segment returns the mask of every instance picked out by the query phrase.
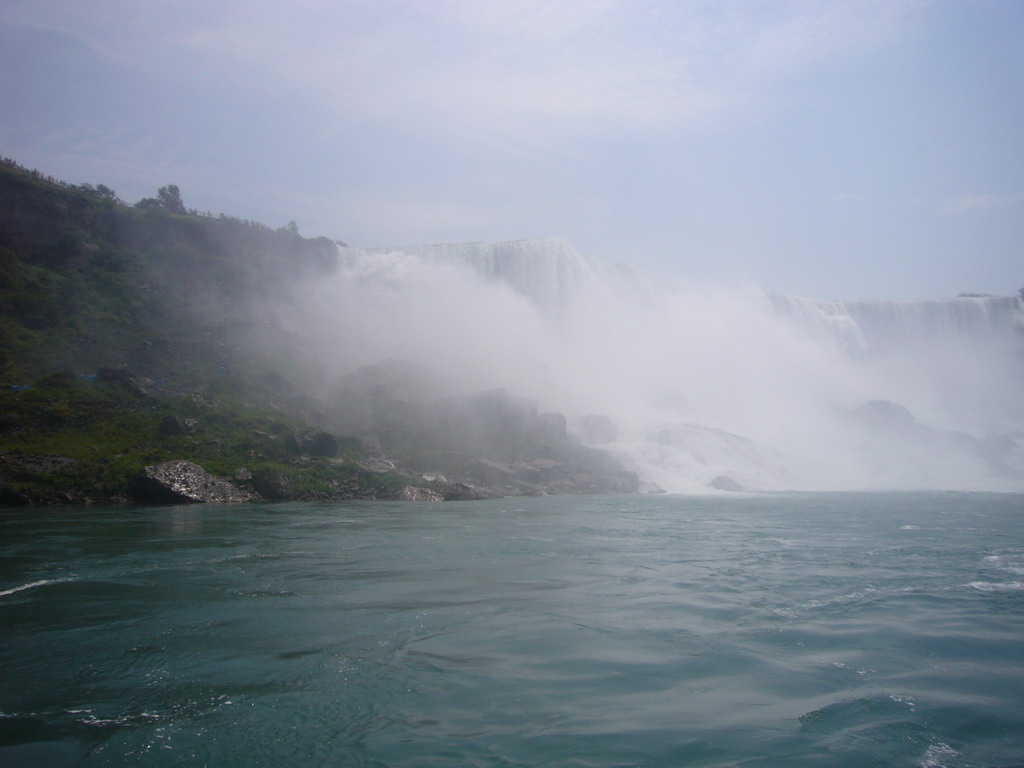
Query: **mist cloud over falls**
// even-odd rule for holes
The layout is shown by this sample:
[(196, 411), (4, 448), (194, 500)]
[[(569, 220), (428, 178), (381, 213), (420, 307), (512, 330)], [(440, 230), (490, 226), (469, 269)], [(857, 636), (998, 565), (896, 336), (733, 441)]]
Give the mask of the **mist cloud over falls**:
[(339, 271), (307, 290), (293, 329), (314, 347), (332, 381), (384, 360), (410, 361), (433, 373), (429, 388), (405, 398), (452, 395), (499, 388), (535, 400), (541, 410), (563, 413), (572, 429), (594, 414), (606, 417), (617, 427), (614, 440), (601, 445), (638, 471), (646, 487), (675, 491), (706, 491), (710, 484), (756, 490), (896, 488), (1024, 488), (1024, 394), (1024, 307), (1017, 297), (963, 298), (929, 302), (834, 302), (767, 294), (755, 288), (669, 283), (583, 256), (558, 239), (495, 244), (474, 243), (372, 251), (341, 248)]

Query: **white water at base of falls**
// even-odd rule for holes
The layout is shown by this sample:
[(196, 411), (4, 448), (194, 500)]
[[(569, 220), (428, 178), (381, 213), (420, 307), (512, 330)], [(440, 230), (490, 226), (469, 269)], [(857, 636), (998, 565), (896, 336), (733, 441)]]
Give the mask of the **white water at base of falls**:
[[(587, 414), (605, 414), (620, 428), (618, 441), (603, 446), (639, 472), (646, 487), (674, 491), (707, 491), (714, 478), (724, 476), (750, 490), (924, 488), (1024, 490), (1024, 303), (1017, 297), (962, 298), (925, 301), (824, 301), (766, 293), (754, 287), (671, 283), (580, 255), (561, 239), (539, 239), (496, 244), (476, 243), (373, 250), (341, 248), (339, 271), (309, 291), (300, 329), (338, 375), (388, 358), (413, 360), (441, 373), (451, 393), (497, 388), (535, 399), (542, 410), (565, 413), (570, 425)], [(888, 421), (876, 411), (857, 411), (868, 401), (895, 402), (910, 412), (910, 421)]]

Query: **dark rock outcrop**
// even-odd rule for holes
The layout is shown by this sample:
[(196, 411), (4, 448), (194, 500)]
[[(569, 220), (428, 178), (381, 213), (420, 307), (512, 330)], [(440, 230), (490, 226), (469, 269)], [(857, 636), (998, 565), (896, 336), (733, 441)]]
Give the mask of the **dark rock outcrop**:
[(171, 415), (167, 415), (160, 421), (159, 430), (162, 435), (169, 436), (179, 435), (184, 432), (184, 428), (181, 422), (175, 417)]
[(111, 384), (119, 384), (135, 394), (142, 396), (152, 396), (160, 392), (160, 388), (153, 379), (135, 374), (125, 368), (102, 367), (97, 370), (96, 379), (101, 382)]
[(469, 485), (461, 483), (442, 482), (438, 483), (434, 483), (432, 487), (439, 491), (444, 501), (456, 501), (479, 500), (492, 497), (492, 495), (479, 488)]
[(294, 434), (286, 433), (283, 438), (284, 447), (290, 453), (296, 455), (304, 455), (318, 457), (333, 457), (337, 455), (339, 450), (339, 443), (336, 437), (327, 432), (319, 431), (309, 431)]
[(743, 486), (730, 476), (726, 475), (720, 475), (715, 477), (710, 481), (709, 486), (716, 490), (732, 492), (742, 492), (746, 490)]
[(227, 503), (251, 501), (255, 496), (225, 481), (212, 475), (201, 467), (189, 461), (178, 460), (145, 467), (132, 485), (132, 491), (137, 501), (148, 503)]
[(405, 486), (399, 494), (399, 499), (404, 501), (427, 502), (437, 502), (445, 500), (443, 494), (435, 489), (418, 486)]
[(253, 487), (265, 499), (277, 501), (290, 499), (294, 497), (294, 488), (289, 478), (280, 472), (268, 471), (251, 473)]

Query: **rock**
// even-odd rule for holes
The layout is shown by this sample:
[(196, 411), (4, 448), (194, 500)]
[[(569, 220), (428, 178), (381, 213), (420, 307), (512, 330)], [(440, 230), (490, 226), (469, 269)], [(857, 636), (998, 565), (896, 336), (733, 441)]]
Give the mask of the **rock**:
[(119, 384), (136, 394), (151, 396), (160, 392), (160, 388), (154, 380), (143, 376), (137, 376), (127, 369), (121, 368), (100, 368), (96, 373), (96, 380), (109, 384)]
[(332, 457), (337, 455), (339, 448), (338, 440), (331, 434), (321, 431), (296, 434), (286, 433), (283, 437), (283, 443), (286, 450), (290, 453), (296, 455), (305, 455), (321, 457)]
[(452, 501), (479, 500), (488, 498), (492, 498), (495, 494), (490, 494), (478, 488), (462, 483), (449, 483), (435, 483), (434, 488), (440, 492), (444, 501)]
[(539, 497), (547, 494), (547, 489), (545, 485), (532, 483), (522, 481), (518, 481), (512, 486), (512, 490), (516, 496), (532, 496)]
[(472, 463), (471, 470), (474, 477), (486, 483), (510, 483), (516, 481), (516, 470), (511, 466), (504, 463), (484, 458), (478, 458)]
[(531, 480), (536, 477), (544, 481), (550, 481), (565, 475), (568, 470), (564, 462), (551, 459), (534, 459), (517, 466), (522, 466), (528, 468), (528, 474), (522, 479)]
[(538, 415), (535, 429), (537, 439), (543, 442), (552, 442), (557, 443), (565, 441), (567, 433), (567, 422), (565, 416), (559, 413), (542, 413)]
[(5, 484), (0, 483), (0, 504), (11, 506), (26, 506), (32, 503), (31, 499), (19, 491)]
[(144, 396), (151, 396), (157, 394), (161, 388), (150, 378), (139, 376), (124, 368), (101, 367), (97, 371), (96, 377), (98, 381), (110, 384), (120, 384), (136, 394)]
[(325, 432), (317, 432), (310, 436), (307, 443), (307, 448), (306, 452), (313, 456), (330, 457), (337, 455), (338, 451), (338, 442), (336, 438), (330, 434)]
[(521, 457), (536, 437), (539, 422), (536, 403), (528, 399), (511, 395), (499, 389), (442, 399), (436, 402), (435, 416), (437, 420), (431, 429), (431, 436), (436, 446), (444, 450), (454, 450), (465, 454), (511, 460)]
[(608, 416), (597, 414), (584, 416), (581, 420), (580, 426), (582, 442), (592, 445), (602, 445), (616, 442), (620, 431)]
[(370, 474), (384, 474), (395, 471), (396, 467), (394, 463), (386, 458), (378, 457), (372, 457), (356, 464), (359, 469)]
[(400, 493), (399, 498), (404, 501), (427, 502), (435, 502), (444, 500), (443, 494), (436, 490), (417, 486), (405, 486)]
[(546, 480), (545, 473), (531, 462), (518, 462), (512, 465), (517, 480), (527, 483), (536, 484), (542, 483)]
[(145, 467), (132, 484), (133, 494), (138, 501), (149, 503), (230, 503), (250, 501), (254, 498), (251, 494), (209, 473), (201, 467), (189, 461), (175, 460)]
[(714, 489), (723, 491), (734, 492), (742, 492), (746, 490), (734, 479), (726, 475), (720, 475), (715, 477), (710, 481), (709, 486)]
[(159, 427), (160, 433), (166, 436), (171, 436), (183, 434), (184, 429), (180, 421), (175, 417), (171, 415), (166, 415), (161, 421)]
[(289, 478), (280, 472), (264, 471), (252, 475), (253, 486), (260, 495), (266, 499), (276, 501), (294, 498), (294, 488)]

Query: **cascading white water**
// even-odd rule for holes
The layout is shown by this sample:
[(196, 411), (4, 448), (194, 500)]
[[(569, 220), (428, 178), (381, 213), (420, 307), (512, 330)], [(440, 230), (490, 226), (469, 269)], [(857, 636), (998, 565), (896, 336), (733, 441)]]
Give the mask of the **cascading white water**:
[(795, 317), (812, 332), (826, 331), (851, 353), (868, 355), (903, 350), (912, 345), (963, 343), (1005, 341), (1018, 344), (1024, 329), (1024, 314), (1021, 298), (1008, 296), (965, 296), (952, 299), (888, 301), (877, 300), (835, 301), (809, 299), (773, 293), (770, 297), (773, 308), (780, 314)]
[[(339, 374), (386, 358), (411, 359), (442, 372), (452, 392), (500, 387), (536, 399), (543, 409), (563, 412), (571, 422), (588, 414), (605, 414), (621, 428), (618, 442), (610, 446), (651, 485), (670, 490), (705, 490), (715, 477), (726, 476), (737, 486), (755, 489), (812, 488), (1021, 488), (1024, 460), (1019, 431), (1024, 428), (1024, 306), (1018, 297), (963, 298), (929, 301), (823, 301), (766, 293), (750, 286), (730, 287), (661, 281), (581, 255), (560, 239), (537, 239), (495, 244), (472, 243), (371, 250), (341, 248), (340, 269), (313, 293), (303, 320), (306, 334), (319, 340)], [(856, 411), (868, 401), (892, 401), (910, 410), (910, 422), (880, 420), (881, 410)]]

